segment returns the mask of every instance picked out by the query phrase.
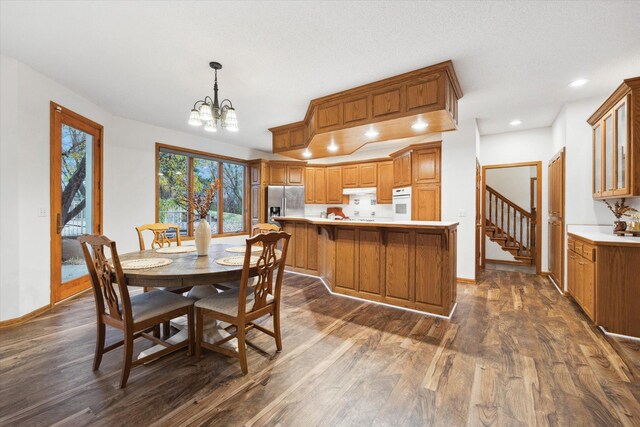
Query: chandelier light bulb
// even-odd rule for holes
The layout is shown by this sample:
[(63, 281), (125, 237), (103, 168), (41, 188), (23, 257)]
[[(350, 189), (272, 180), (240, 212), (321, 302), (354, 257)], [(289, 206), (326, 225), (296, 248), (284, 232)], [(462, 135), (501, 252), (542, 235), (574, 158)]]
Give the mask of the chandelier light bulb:
[(217, 127), (213, 121), (214, 120), (208, 120), (205, 125), (204, 130), (208, 132), (217, 132)]
[(192, 108), (189, 118), (188, 124), (192, 126), (201, 126), (202, 124), (198, 110)]
[(230, 107), (226, 111), (223, 118), (224, 123), (227, 130), (234, 132), (238, 131), (238, 122), (236, 114), (235, 109)]
[(210, 104), (206, 103), (205, 103), (200, 106), (199, 111), (200, 120), (206, 122), (213, 120), (212, 109)]

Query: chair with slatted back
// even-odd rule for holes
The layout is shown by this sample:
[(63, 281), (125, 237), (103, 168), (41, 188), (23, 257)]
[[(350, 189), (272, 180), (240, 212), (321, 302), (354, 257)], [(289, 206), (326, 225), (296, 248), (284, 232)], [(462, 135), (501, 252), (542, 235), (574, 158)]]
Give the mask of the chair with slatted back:
[[(270, 232), (260, 233), (246, 241), (246, 249), (240, 285), (239, 289), (233, 289), (219, 293), (212, 297), (202, 299), (196, 302), (196, 357), (200, 359), (203, 347), (240, 360), (241, 369), (244, 374), (248, 373), (246, 346), (246, 333), (253, 328), (275, 338), (277, 352), (282, 351), (282, 343), (280, 327), (280, 299), (284, 268), (278, 268), (285, 263), (290, 234), (283, 232)], [(235, 331), (231, 335), (212, 344), (203, 340), (203, 324), (204, 316), (225, 322), (235, 327)], [(271, 314), (273, 318), (273, 331), (257, 324), (255, 320)], [(238, 352), (221, 346), (235, 337), (238, 339)], [(262, 245), (262, 252), (251, 254), (252, 246), (258, 243)], [(253, 287), (248, 286), (250, 275), (255, 271), (257, 279)]]
[[(120, 386), (125, 388), (131, 368), (157, 359), (162, 356), (186, 347), (190, 356), (193, 352), (193, 343), (194, 317), (193, 300), (167, 291), (155, 290), (130, 296), (126, 280), (121, 266), (116, 247), (116, 243), (105, 236), (93, 235), (85, 235), (77, 238), (81, 245), (91, 280), (96, 304), (97, 326), (97, 339), (93, 367), (94, 371), (99, 369), (103, 354), (124, 345), (124, 361)], [(188, 321), (188, 339), (174, 345), (147, 334), (159, 324), (186, 314)], [(142, 336), (157, 344), (164, 345), (164, 349), (133, 361), (133, 340)], [(124, 336), (123, 340), (105, 347), (105, 335), (106, 325), (122, 330)], [(105, 247), (110, 249), (112, 264), (106, 259)]]

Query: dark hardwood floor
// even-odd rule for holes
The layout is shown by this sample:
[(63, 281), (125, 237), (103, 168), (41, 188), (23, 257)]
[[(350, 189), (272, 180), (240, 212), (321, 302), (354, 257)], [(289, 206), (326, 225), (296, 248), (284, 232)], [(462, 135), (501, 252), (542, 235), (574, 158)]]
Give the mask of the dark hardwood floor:
[[(57, 306), (54, 310), (23, 325), (0, 330), (0, 425), (127, 425), (271, 425), (294, 426), (337, 425), (409, 425), (413, 426), (506, 425), (611, 426), (640, 424), (640, 342), (611, 339), (596, 329), (570, 300), (561, 296), (544, 278), (515, 272), (487, 271), (478, 285), (459, 284), (457, 310), (450, 321), (330, 295), (317, 279), (287, 274), (283, 299), (283, 353), (276, 354), (274, 340), (253, 330), (248, 337), (265, 352), (249, 348), (249, 374), (242, 377), (238, 362), (207, 351), (200, 362), (181, 352), (133, 370), (126, 390), (118, 389), (122, 350), (106, 354), (99, 372), (91, 372), (95, 334), (93, 299), (90, 293)], [(107, 337), (109, 343), (117, 339), (118, 331), (110, 330)]]

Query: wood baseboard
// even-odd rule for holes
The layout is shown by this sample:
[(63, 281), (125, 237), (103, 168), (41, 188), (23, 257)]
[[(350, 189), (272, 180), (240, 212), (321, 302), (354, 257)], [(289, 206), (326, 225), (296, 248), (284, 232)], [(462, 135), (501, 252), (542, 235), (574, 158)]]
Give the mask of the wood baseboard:
[(456, 278), (457, 283), (474, 284), (476, 284), (477, 283), (475, 279), (471, 279), (467, 278), (457, 277), (457, 280)]
[(16, 318), (0, 321), (0, 328), (2, 328), (19, 325), (50, 310), (53, 307), (50, 305), (46, 305), (26, 314)]

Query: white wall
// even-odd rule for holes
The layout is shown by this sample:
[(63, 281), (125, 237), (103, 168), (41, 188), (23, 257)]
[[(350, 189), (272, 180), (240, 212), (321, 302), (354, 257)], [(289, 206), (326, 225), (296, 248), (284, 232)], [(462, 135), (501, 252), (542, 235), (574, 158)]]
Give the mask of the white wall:
[(458, 239), (457, 276), (460, 278), (475, 279), (475, 170), (477, 127), (475, 120), (460, 122), (457, 131), (442, 133), (441, 202), (442, 221), (459, 221), (458, 232)]
[[(601, 96), (567, 104), (563, 107), (553, 123), (553, 153), (559, 151), (562, 147), (566, 147), (565, 168), (565, 224), (570, 225), (612, 225), (614, 219), (613, 215), (606, 207), (603, 202), (592, 200), (592, 134), (591, 127), (585, 120), (601, 105), (608, 95)], [(627, 199), (627, 204), (640, 210), (640, 198)], [(566, 259), (565, 261), (565, 280), (566, 278)]]
[(50, 216), (38, 217), (38, 209), (44, 207), (48, 212), (50, 204), (50, 151), (50, 100), (104, 125), (104, 233), (117, 241), (120, 253), (137, 249), (134, 225), (155, 221), (154, 185), (155, 181), (155, 141), (246, 159), (259, 157), (269, 158), (270, 154), (190, 135), (113, 116), (99, 106), (12, 58), (0, 55), (0, 167), (0, 282), (0, 320), (15, 318), (49, 304), (50, 296)]
[(541, 250), (541, 271), (548, 271), (548, 223), (547, 204), (548, 200), (547, 171), (547, 163), (554, 153), (551, 127), (541, 128), (490, 135), (481, 136), (480, 149), (480, 163), (484, 166), (491, 165), (538, 161), (542, 162), (542, 204), (541, 208), (542, 214), (542, 240), (540, 246)]
[(530, 179), (536, 176), (536, 168), (527, 166), (490, 169), (486, 170), (486, 183), (501, 194), (509, 199), (514, 203), (527, 211), (530, 211)]

